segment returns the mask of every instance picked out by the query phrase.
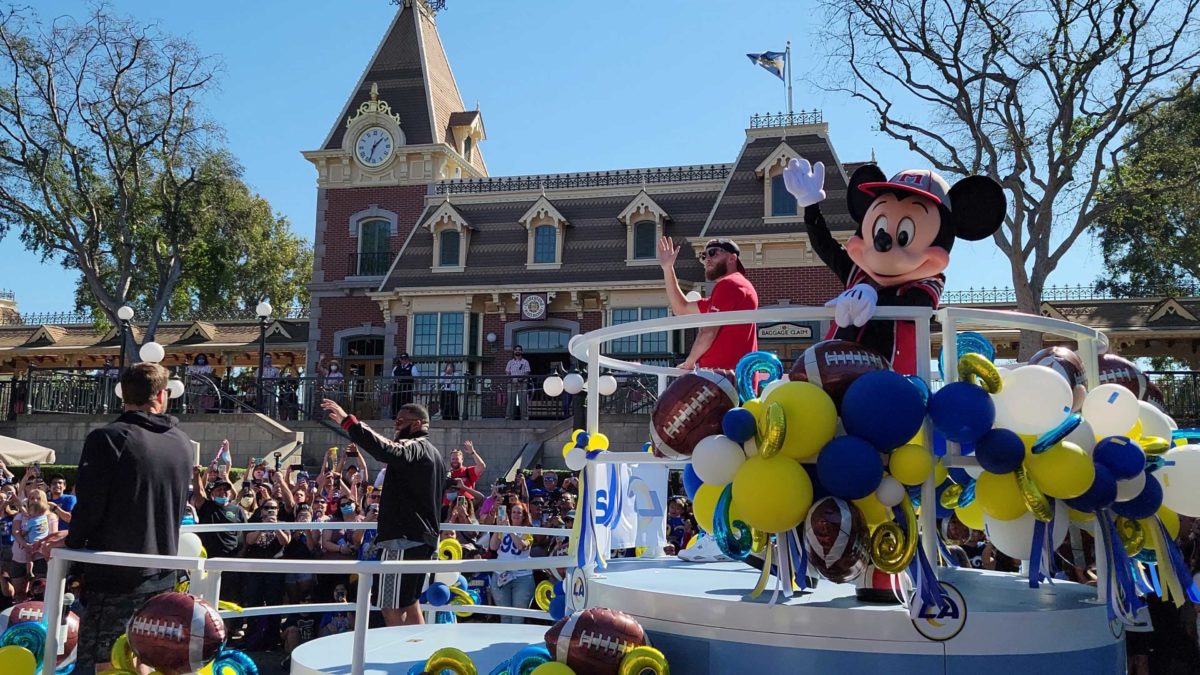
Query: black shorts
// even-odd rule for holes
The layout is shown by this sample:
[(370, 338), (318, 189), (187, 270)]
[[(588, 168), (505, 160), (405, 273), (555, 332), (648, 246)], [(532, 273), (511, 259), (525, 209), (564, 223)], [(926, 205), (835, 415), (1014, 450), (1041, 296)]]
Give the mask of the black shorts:
[(97, 664), (109, 662), (112, 645), (126, 630), (126, 624), (135, 611), (149, 598), (162, 592), (175, 589), (175, 575), (171, 573), (159, 577), (148, 579), (129, 592), (102, 592), (85, 590), (82, 598), (84, 606), (79, 635), (76, 672), (87, 672)]
[[(28, 563), (23, 563), (10, 560), (4, 563), (4, 570), (11, 579), (21, 579), (29, 576)], [(33, 576), (38, 577), (45, 577), (48, 569), (48, 562), (44, 559), (33, 561)]]
[[(380, 609), (404, 609), (417, 602), (425, 586), (427, 572), (418, 574), (388, 574), (380, 575), (380, 592), (377, 602)], [(436, 558), (436, 550), (426, 544), (405, 549), (389, 548), (386, 544), (380, 547), (380, 561), (407, 560), (431, 560)]]

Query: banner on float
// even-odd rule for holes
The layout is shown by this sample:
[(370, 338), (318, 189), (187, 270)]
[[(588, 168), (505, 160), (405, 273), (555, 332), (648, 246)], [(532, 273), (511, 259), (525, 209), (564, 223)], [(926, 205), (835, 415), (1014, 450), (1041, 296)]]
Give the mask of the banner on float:
[(633, 464), (626, 500), (636, 517), (636, 535), (635, 546), (660, 550), (667, 545), (665, 524), (668, 484), (668, 467), (663, 464)]

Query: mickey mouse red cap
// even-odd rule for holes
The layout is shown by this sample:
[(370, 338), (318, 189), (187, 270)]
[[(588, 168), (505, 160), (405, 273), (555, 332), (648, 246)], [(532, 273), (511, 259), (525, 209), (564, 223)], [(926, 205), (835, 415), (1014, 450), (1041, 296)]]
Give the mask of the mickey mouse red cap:
[(886, 189), (903, 191), (919, 195), (936, 203), (942, 205), (948, 210), (953, 210), (949, 196), (950, 186), (941, 176), (931, 170), (925, 169), (906, 169), (896, 174), (886, 182), (871, 182), (863, 183), (858, 186), (859, 190), (872, 198), (877, 196), (878, 191)]

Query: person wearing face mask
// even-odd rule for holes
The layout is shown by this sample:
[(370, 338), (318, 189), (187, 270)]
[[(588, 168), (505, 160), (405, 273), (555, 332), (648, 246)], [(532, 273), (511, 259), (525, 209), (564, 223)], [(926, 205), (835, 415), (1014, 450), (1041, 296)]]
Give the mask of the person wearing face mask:
[[(447, 477), (447, 468), (440, 452), (429, 440), (429, 413), (422, 405), (409, 404), (402, 405), (394, 420), (394, 440), (386, 439), (346, 412), (334, 401), (327, 399), (320, 404), (332, 420), (342, 426), (361, 450), (387, 466), (378, 518), (377, 546), (381, 551), (381, 560), (435, 559), (439, 528), (439, 511)], [(424, 623), (418, 602), (426, 574), (382, 575), (378, 602), (388, 626)]]
[[(196, 510), (200, 524), (229, 524), (246, 522), (246, 513), (236, 499), (233, 485), (223, 473), (210, 485), (205, 484), (202, 467), (196, 466), (194, 470), (194, 489), (192, 495), (192, 504)], [(241, 545), (239, 534), (232, 532), (206, 532), (199, 535), (210, 558), (221, 557), (236, 557)]]
[[(276, 573), (248, 573), (246, 580), (242, 605), (246, 607), (254, 607), (279, 604), (284, 596), (284, 576)], [(243, 557), (255, 559), (268, 559), (281, 558), (284, 549), (290, 541), (292, 535), (288, 530), (270, 530), (244, 532), (245, 553)], [(278, 615), (263, 617), (256, 617), (253, 623), (255, 629), (247, 631), (247, 640), (243, 648), (247, 650), (260, 651), (274, 648), (280, 629), (280, 619)], [(256, 523), (278, 523), (280, 510), (277, 500), (267, 498), (249, 520)]]

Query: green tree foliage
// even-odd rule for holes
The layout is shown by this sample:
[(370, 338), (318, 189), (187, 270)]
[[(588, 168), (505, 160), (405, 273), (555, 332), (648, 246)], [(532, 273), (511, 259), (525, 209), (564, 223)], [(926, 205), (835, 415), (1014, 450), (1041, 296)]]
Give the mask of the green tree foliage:
[(1117, 167), (1108, 177), (1100, 200), (1110, 208), (1096, 225), (1106, 264), (1105, 274), (1097, 282), (1097, 287), (1121, 296), (1174, 295), (1190, 291), (1200, 280), (1200, 106), (1200, 86), (1194, 85), (1182, 90), (1178, 99), (1151, 112), (1145, 122), (1135, 126), (1133, 133), (1141, 138)]

